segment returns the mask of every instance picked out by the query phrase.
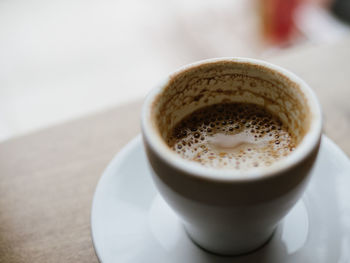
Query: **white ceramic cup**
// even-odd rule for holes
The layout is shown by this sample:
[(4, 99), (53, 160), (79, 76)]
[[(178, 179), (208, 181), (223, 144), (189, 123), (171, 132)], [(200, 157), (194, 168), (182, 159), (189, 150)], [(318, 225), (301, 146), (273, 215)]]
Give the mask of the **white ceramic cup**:
[[(282, 68), (263, 61), (244, 58), (220, 58), (202, 61), (186, 66), (172, 74), (149, 94), (144, 103), (142, 113), (142, 128), (143, 140), (155, 183), (160, 193), (166, 201), (180, 217), (190, 238), (201, 247), (216, 254), (233, 255), (249, 252), (261, 246), (269, 240), (278, 224), (301, 196), (305, 188), (320, 145), (322, 126), (321, 110), (318, 100), (308, 85), (292, 73)], [(204, 167), (199, 163), (183, 159), (167, 146), (164, 138), (174, 125), (185, 116), (199, 108), (221, 102), (239, 102), (260, 104), (279, 116), (284, 123), (288, 123), (298, 142), (293, 152), (270, 166), (243, 170)]]

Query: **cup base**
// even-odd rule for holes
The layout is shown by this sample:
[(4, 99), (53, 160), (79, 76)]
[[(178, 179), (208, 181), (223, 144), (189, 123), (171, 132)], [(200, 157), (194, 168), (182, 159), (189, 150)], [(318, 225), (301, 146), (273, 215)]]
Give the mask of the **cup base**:
[(203, 242), (198, 241), (197, 239), (193, 237), (193, 236), (186, 226), (184, 226), (185, 231), (190, 240), (197, 246), (206, 252), (216, 255), (225, 257), (240, 256), (247, 254), (253, 253), (258, 250), (259, 250), (267, 245), (273, 237), (276, 231), (277, 227), (276, 227), (266, 236), (262, 239), (261, 237), (259, 240), (254, 240), (254, 243), (252, 243), (243, 247), (241, 244), (237, 245), (230, 245), (220, 246), (215, 242), (214, 241), (212, 245), (203, 245)]

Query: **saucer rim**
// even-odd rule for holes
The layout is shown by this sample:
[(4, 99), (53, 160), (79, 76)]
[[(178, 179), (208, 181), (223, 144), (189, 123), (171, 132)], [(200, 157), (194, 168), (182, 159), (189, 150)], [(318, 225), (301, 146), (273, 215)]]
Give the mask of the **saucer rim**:
[[(93, 218), (94, 212), (96, 205), (97, 200), (96, 196), (97, 194), (97, 190), (101, 187), (104, 176), (105, 178), (109, 174), (109, 170), (111, 170), (113, 166), (118, 167), (123, 163), (127, 154), (135, 147), (139, 144), (142, 144), (142, 137), (140, 133), (131, 140), (118, 152), (114, 156), (108, 164), (102, 173), (95, 188), (92, 201), (90, 216), (90, 228), (91, 238), (95, 254), (97, 257), (99, 262), (103, 263), (102, 256), (97, 248), (96, 239), (94, 233), (93, 226), (96, 225)], [(350, 168), (350, 159), (342, 149), (336, 144), (327, 136), (323, 134), (321, 139), (322, 143), (320, 147), (326, 147), (322, 145), (326, 145), (331, 151), (336, 158), (337, 162), (341, 162), (343, 163), (347, 162)]]

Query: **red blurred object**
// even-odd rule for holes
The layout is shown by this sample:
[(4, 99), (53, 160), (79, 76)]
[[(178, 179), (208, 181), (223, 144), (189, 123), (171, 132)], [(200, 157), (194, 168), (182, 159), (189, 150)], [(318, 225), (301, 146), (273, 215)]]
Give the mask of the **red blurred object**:
[(294, 17), (294, 13), (299, 4), (302, 0), (260, 0), (260, 9), (262, 18), (263, 32), (265, 38), (270, 42), (274, 44), (288, 44), (292, 38), (295, 31)]

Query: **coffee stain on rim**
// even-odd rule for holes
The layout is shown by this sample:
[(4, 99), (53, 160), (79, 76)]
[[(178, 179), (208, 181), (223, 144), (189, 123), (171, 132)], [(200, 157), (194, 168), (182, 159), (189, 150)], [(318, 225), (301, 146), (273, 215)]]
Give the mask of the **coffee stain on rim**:
[[(167, 118), (167, 112), (172, 104), (173, 101), (178, 99), (182, 95), (190, 91), (193, 86), (199, 83), (204, 83), (208, 86), (199, 90), (198, 94), (185, 96), (185, 100), (182, 101), (178, 108), (194, 103), (203, 102), (203, 106), (210, 105), (209, 99), (223, 94), (227, 97), (232, 97), (240, 93), (249, 92), (255, 96), (263, 99), (265, 104), (277, 105), (272, 99), (267, 95), (255, 93), (251, 90), (244, 89), (242, 84), (231, 90), (226, 90), (221, 88), (209, 90), (217, 84), (218, 78), (224, 79), (224, 83), (233, 82), (245, 84), (245, 81), (249, 81), (250, 88), (259, 90), (259, 85), (262, 85), (265, 90), (269, 85), (280, 91), (284, 91), (281, 101), (292, 103), (292, 109), (298, 109), (298, 120), (303, 120), (301, 124), (296, 126), (296, 129), (299, 133), (298, 137), (302, 139), (310, 128), (310, 117), (302, 110), (305, 105), (309, 106), (309, 102), (301, 90), (300, 86), (282, 73), (269, 68), (265, 66), (247, 62), (225, 61), (215, 61), (193, 66), (179, 71), (171, 75), (168, 81), (159, 94), (155, 98), (151, 107), (151, 115), (155, 122), (154, 125), (158, 131), (159, 135), (164, 139), (164, 130), (169, 130), (174, 124), (169, 117), (162, 126), (160, 118)], [(249, 72), (254, 72), (257, 74), (263, 74), (274, 80), (272, 81), (255, 76), (251, 76)], [(288, 121), (283, 121), (287, 126), (292, 120), (291, 114), (286, 114)], [(226, 71), (240, 71), (240, 73), (223, 73)], [(278, 105), (286, 110), (286, 105)], [(168, 94), (165, 100), (163, 94)], [(179, 86), (183, 86), (180, 91)], [(231, 99), (225, 98), (229, 101)], [(296, 98), (298, 94), (299, 98)]]

